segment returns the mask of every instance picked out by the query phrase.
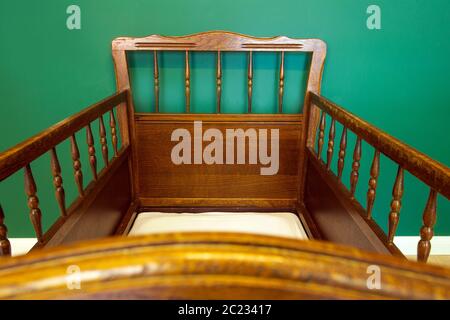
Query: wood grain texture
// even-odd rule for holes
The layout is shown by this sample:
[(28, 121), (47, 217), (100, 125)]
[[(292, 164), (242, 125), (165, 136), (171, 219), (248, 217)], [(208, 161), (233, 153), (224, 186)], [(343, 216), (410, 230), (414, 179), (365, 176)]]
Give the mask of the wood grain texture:
[(316, 39), (295, 39), (282, 36), (267, 38), (259, 38), (226, 31), (210, 31), (184, 36), (174, 36), (152, 35), (140, 38), (126, 37), (120, 37), (115, 39), (112, 43), (113, 51), (130, 50), (153, 50), (176, 51), (216, 51), (288, 51), (311, 52), (323, 49), (324, 44), (322, 40)]
[(248, 198), (250, 197), (242, 198), (237, 197), (231, 198), (225, 198), (199, 197), (201, 198), (188, 197), (184, 198), (180, 197), (140, 197), (139, 200), (142, 207), (151, 208), (156, 207), (163, 208), (162, 210), (164, 211), (173, 206), (183, 207), (208, 208), (214, 211), (218, 210), (223, 211), (229, 207), (233, 210), (238, 210), (241, 208), (257, 208), (261, 209), (265, 208), (269, 208), (277, 212), (279, 208), (287, 208), (291, 209), (295, 207), (298, 201), (298, 198), (275, 198), (271, 197), (265, 198), (260, 197), (256, 198)]
[[(193, 115), (155, 114), (136, 114), (136, 140), (139, 192), (139, 199), (155, 199), (152, 201), (173, 201), (186, 204), (199, 203), (209, 204), (213, 202), (217, 205), (229, 203), (234, 200), (234, 204), (246, 203), (245, 199), (258, 199), (262, 201), (289, 201), (294, 202), (298, 196), (298, 161), (294, 160), (299, 158), (299, 150), (302, 125), (302, 117), (298, 115), (251, 115), (207, 115), (197, 114)], [(277, 174), (269, 176), (261, 175), (260, 169), (266, 166), (259, 163), (249, 164), (248, 139), (245, 144), (246, 149), (245, 164), (222, 164), (207, 164), (203, 161), (199, 164), (194, 164), (194, 154), (190, 155), (193, 163), (177, 165), (172, 162), (171, 156), (172, 148), (179, 143), (171, 140), (171, 135), (174, 130), (181, 128), (187, 129), (190, 133), (194, 144), (193, 120), (202, 121), (203, 132), (210, 128), (220, 129), (225, 139), (225, 129), (252, 129), (256, 132), (261, 129), (279, 129), (279, 162), (280, 166)], [(203, 141), (202, 145), (204, 149), (208, 143)], [(225, 159), (226, 154), (225, 149), (223, 153)], [(223, 144), (224, 149), (226, 145), (225, 140)]]
[[(0, 263), (0, 298), (5, 299), (234, 299), (450, 299), (450, 273), (448, 269), (427, 265), (332, 244), (313, 241), (299, 241), (280, 238), (244, 234), (202, 233), (180, 233), (126, 238), (119, 237), (78, 244), (51, 250), (36, 252), (27, 256), (3, 259)], [(80, 267), (81, 290), (69, 290), (67, 286), (67, 268), (72, 264)], [(378, 265), (381, 275), (381, 289), (369, 289), (367, 285), (368, 266)]]

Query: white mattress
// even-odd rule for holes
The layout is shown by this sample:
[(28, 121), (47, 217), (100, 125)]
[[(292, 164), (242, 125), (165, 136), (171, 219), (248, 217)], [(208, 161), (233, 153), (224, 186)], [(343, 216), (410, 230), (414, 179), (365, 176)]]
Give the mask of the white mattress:
[(224, 212), (186, 213), (143, 212), (138, 214), (128, 235), (132, 236), (158, 233), (177, 232), (235, 232), (257, 234), (284, 237), (298, 239), (308, 239), (305, 231), (301, 223), (295, 214), (287, 212)]

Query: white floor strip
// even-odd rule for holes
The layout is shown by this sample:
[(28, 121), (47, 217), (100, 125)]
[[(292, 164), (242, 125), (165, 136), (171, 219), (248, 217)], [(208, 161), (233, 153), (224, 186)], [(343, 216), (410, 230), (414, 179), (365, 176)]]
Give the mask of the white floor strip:
[[(419, 236), (397, 236), (394, 240), (395, 243), (402, 252), (406, 255), (417, 255), (417, 245), (420, 238)], [(12, 249), (12, 256), (21, 255), (27, 253), (33, 246), (37, 240), (36, 238), (10, 238), (11, 245)], [(431, 251), (431, 255), (450, 255), (450, 236), (435, 236), (431, 241), (432, 248)]]
[[(417, 255), (417, 247), (420, 237), (418, 236), (398, 236), (394, 238), (394, 242), (396, 245), (404, 255)], [(434, 236), (431, 241), (431, 251), (430, 255), (450, 255), (450, 236)]]
[(36, 238), (10, 238), (11, 248), (11, 250), (12, 256), (16, 256), (25, 254), (36, 244), (37, 240)]

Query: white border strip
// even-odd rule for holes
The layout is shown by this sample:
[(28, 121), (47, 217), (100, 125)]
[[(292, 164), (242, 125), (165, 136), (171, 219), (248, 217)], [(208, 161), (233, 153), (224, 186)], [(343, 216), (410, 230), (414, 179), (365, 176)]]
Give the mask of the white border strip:
[(24, 255), (25, 254), (36, 244), (37, 240), (36, 238), (9, 238), (9, 239), (11, 246), (11, 252), (12, 256)]
[[(394, 238), (394, 242), (400, 250), (404, 255), (417, 255), (417, 245), (420, 238), (419, 236), (398, 236)], [(12, 255), (14, 256), (26, 254), (34, 245), (38, 240), (35, 238), (10, 238), (11, 245), (12, 249)], [(431, 243), (432, 248), (431, 251), (431, 255), (450, 255), (450, 236), (436, 236), (432, 238)]]
[[(398, 236), (393, 239), (395, 244), (400, 250), (404, 255), (410, 255), (417, 256), (417, 247), (420, 237), (418, 236)], [(431, 251), (430, 255), (450, 255), (450, 236), (434, 236), (431, 241)]]

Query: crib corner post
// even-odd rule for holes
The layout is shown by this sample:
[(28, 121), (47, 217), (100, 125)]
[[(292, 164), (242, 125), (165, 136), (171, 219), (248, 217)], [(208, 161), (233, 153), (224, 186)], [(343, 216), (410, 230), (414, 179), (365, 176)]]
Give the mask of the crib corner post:
[(134, 110), (132, 103), (132, 99), (128, 97), (131, 93), (131, 89), (129, 77), (127, 58), (125, 49), (120, 48), (120, 41), (113, 41), (113, 50), (112, 52), (114, 64), (116, 80), (116, 87), (118, 92), (126, 90), (127, 92), (127, 101), (120, 103), (117, 107), (117, 115), (121, 141), (123, 146), (130, 145), (130, 137), (129, 118), (131, 115), (130, 108)]
[[(132, 175), (131, 192), (134, 198), (135, 198), (139, 188), (137, 172), (137, 158), (135, 146), (135, 138), (136, 140), (134, 124), (135, 119), (134, 114), (134, 107), (127, 60), (126, 49), (126, 40), (122, 38), (118, 38), (112, 42), (112, 52), (114, 64), (116, 81), (116, 87), (118, 92), (124, 91), (126, 96), (125, 101), (118, 105), (116, 111), (122, 146), (131, 146), (132, 153), (129, 159), (129, 169)], [(159, 89), (160, 85), (159, 80), (159, 73), (157, 72), (154, 76), (158, 86), (155, 86), (155, 100), (157, 111), (160, 111), (159, 98)], [(158, 68), (157, 62), (158, 62), (157, 56), (155, 53), (156, 61), (154, 59), (155, 67)]]
[(300, 141), (300, 149), (299, 162), (298, 175), (299, 179), (298, 196), (298, 203), (302, 205), (304, 198), (307, 165), (307, 158), (306, 151), (309, 146), (308, 145), (309, 126), (310, 114), (312, 106), (311, 98), (310, 96), (310, 92), (307, 91), (305, 95), (305, 100), (303, 110), (303, 116), (302, 135)]
[[(310, 103), (307, 97), (309, 92), (319, 95), (321, 90), (321, 84), (327, 49), (326, 45), (323, 41), (319, 40), (314, 40), (314, 49), (312, 53), (310, 68), (307, 82), (307, 86), (305, 98), (304, 105), (305, 106)], [(307, 141), (307, 147), (313, 147), (316, 138), (318, 125), (320, 120), (320, 109), (312, 104), (310, 112), (308, 132)]]
[(0, 206), (0, 256), (10, 256), (11, 254), (11, 247), (10, 242), (7, 237), (7, 228), (5, 224), (4, 223), (4, 218), (5, 218), (3, 210), (1, 204)]

